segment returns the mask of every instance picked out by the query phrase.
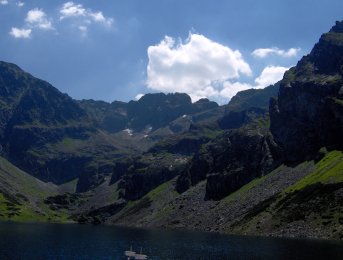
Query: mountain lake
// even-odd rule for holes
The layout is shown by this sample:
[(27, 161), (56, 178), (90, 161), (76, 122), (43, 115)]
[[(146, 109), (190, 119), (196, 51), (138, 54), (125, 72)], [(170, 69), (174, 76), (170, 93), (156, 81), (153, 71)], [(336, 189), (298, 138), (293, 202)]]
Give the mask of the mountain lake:
[(222, 235), (221, 234), (185, 231), (167, 231), (139, 229), (109, 226), (97, 226), (70, 224), (33, 224), (11, 223), (0, 223), (0, 259), (126, 259), (123, 252), (131, 248), (139, 253), (142, 249), (142, 253), (148, 255), (148, 259), (326, 259), (343, 259), (343, 243), (333, 241), (288, 239)]

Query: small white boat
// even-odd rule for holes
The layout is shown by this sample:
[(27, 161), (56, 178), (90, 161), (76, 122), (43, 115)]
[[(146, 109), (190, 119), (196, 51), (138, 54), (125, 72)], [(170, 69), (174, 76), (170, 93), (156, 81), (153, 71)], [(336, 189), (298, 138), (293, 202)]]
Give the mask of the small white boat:
[(134, 258), (136, 260), (146, 260), (147, 259), (147, 255), (141, 254), (136, 254)]
[(142, 248), (141, 251), (138, 255), (134, 250), (133, 252), (132, 247), (131, 245), (130, 250), (126, 251), (125, 252), (125, 256), (129, 258), (126, 259), (131, 260), (145, 260), (149, 258), (147, 257), (149, 256), (142, 254)]

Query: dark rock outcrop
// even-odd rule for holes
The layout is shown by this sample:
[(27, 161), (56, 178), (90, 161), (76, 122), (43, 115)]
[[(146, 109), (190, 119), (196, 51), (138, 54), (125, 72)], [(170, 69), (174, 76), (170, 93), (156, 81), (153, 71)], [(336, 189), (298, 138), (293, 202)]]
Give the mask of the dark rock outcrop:
[(115, 202), (109, 205), (104, 206), (81, 214), (77, 214), (72, 217), (77, 221), (77, 222), (81, 224), (90, 223), (95, 225), (103, 223), (110, 217), (117, 213), (121, 210), (127, 205), (127, 201), (122, 199), (120, 199)]
[(86, 111), (89, 116), (97, 128), (103, 129), (110, 133), (114, 133), (127, 128), (129, 120), (127, 116), (127, 103), (118, 101), (116, 101), (109, 103), (102, 101), (87, 100), (79, 101), (80, 106)]
[(281, 163), (277, 159), (277, 147), (270, 134), (252, 131), (248, 131), (243, 133), (238, 130), (230, 133), (228, 137), (228, 145), (223, 154), (220, 154), (214, 162), (214, 166), (209, 173), (207, 177), (206, 196), (209, 199), (213, 199), (217, 200), (222, 198), (237, 190), (254, 179), (269, 173), (272, 170)]
[(31, 174), (40, 179), (57, 183), (61, 183), (77, 177), (84, 168), (86, 162), (90, 158), (70, 154), (66, 157), (60, 158), (55, 151), (49, 151), (48, 144), (58, 143), (65, 138), (73, 138), (81, 140), (87, 139), (95, 130), (88, 119), (87, 115), (83, 109), (73, 100), (67, 95), (60, 92), (48, 83), (38, 79), (25, 72), (15, 65), (3, 62), (0, 62), (0, 92), (2, 92), (0, 106), (2, 112), (0, 116), (1, 125), (0, 130), (1, 134), (0, 141), (3, 144), (5, 156), (17, 165)]
[(243, 111), (252, 108), (258, 108), (266, 110), (270, 109), (269, 108), (269, 100), (273, 97), (277, 97), (279, 90), (280, 84), (279, 82), (275, 84), (267, 87), (263, 89), (251, 89), (238, 92), (230, 101), (225, 107), (227, 112), (232, 111)]
[(218, 104), (216, 102), (208, 100), (207, 98), (203, 98), (193, 103), (193, 104), (192, 114), (198, 113), (204, 111), (216, 108), (218, 107)]
[(187, 158), (179, 155), (174, 155), (170, 154), (164, 155), (158, 155), (156, 156), (149, 154), (139, 160), (137, 160), (127, 169), (125, 174), (121, 178), (118, 184), (118, 188), (120, 192), (118, 197), (128, 200), (136, 200), (140, 198), (156, 187), (168, 181), (181, 174), (181, 173), (185, 168), (188, 162)]
[(133, 169), (134, 166), (130, 168), (130, 166), (134, 165), (134, 159), (130, 157), (127, 157), (117, 161), (113, 167), (113, 171), (111, 177), (110, 184), (114, 184), (116, 182), (121, 179), (121, 177), (130, 172), (130, 169)]
[(206, 199), (220, 199), (241, 187), (255, 178), (266, 174), (280, 163), (280, 151), (268, 129), (270, 124), (268, 112), (268, 106), (270, 98), (276, 96), (279, 89), (279, 83), (264, 89), (255, 89), (239, 92), (236, 95), (225, 108), (225, 112), (223, 116), (217, 120), (217, 127), (227, 131), (227, 132), (210, 142), (197, 152), (192, 159), (189, 167), (178, 177), (176, 185), (176, 190), (181, 193), (200, 182), (206, 179)]
[(193, 104), (189, 96), (181, 93), (167, 94), (160, 93), (156, 94), (147, 94), (137, 101), (130, 101), (128, 104), (129, 127), (138, 131), (149, 127), (153, 130), (164, 126), (179, 117), (184, 115), (196, 113), (214, 108), (218, 106), (215, 102), (211, 102), (205, 98)]
[(245, 110), (239, 111), (234, 111), (236, 110), (231, 111), (227, 111), (225, 115), (219, 120), (218, 121), (219, 126), (223, 129), (233, 129), (238, 128), (262, 116), (266, 114), (266, 110), (261, 108), (254, 107), (250, 107)]
[(279, 153), (278, 148), (268, 130), (267, 119), (260, 118), (238, 129), (230, 130), (206, 145), (194, 156), (188, 169), (178, 178), (176, 188), (177, 192), (183, 192), (203, 180), (207, 180), (206, 195), (206, 199), (221, 199), (257, 177), (267, 174), (279, 164)]
[(108, 103), (102, 101), (86, 100), (79, 101), (81, 107), (85, 109), (92, 120), (100, 128), (112, 133), (128, 128), (132, 129), (135, 131), (154, 130), (167, 125), (178, 118), (184, 115), (194, 114), (213, 109), (218, 107), (218, 104), (207, 99), (202, 99), (192, 104), (190, 97), (187, 94), (179, 93), (170, 94), (156, 93), (154, 94), (147, 94), (138, 100), (128, 102), (128, 103), (116, 101)]
[(270, 104), (271, 126), (271, 131), (277, 143), (283, 148), (286, 161), (300, 161), (311, 156), (324, 146), (334, 148), (342, 148), (342, 123), (339, 111), (342, 103), (342, 95), (341, 95), (343, 83), (343, 41), (342, 22), (337, 22), (335, 26), (327, 33), (322, 36), (309, 55), (304, 57), (298, 62), (297, 66), (289, 70), (285, 75), (280, 84), (280, 91), (277, 99), (272, 100)]

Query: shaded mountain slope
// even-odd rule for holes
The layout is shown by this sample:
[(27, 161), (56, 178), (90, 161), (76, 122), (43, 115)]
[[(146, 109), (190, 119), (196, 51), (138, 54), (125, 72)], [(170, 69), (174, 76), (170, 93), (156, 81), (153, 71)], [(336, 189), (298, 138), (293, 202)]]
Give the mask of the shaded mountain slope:
[(279, 90), (280, 84), (279, 82), (275, 84), (267, 87), (263, 89), (251, 89), (243, 91), (238, 92), (230, 101), (226, 108), (227, 111), (242, 111), (253, 107), (255, 108), (259, 108), (268, 110), (269, 108), (269, 102), (271, 97), (277, 97)]
[(0, 156), (0, 220), (23, 221), (54, 221), (63, 222), (68, 221), (68, 212), (60, 212), (58, 213), (50, 210), (44, 202), (45, 198), (52, 195), (57, 195), (60, 191), (58, 187), (50, 183), (44, 183), (17, 168), (5, 159)]
[(127, 205), (120, 213), (116, 214), (106, 221), (110, 223), (143, 227), (175, 228), (225, 232), (238, 234), (304, 237), (342, 239), (343, 235), (342, 221), (343, 215), (341, 202), (342, 198), (342, 152), (333, 151), (329, 153), (319, 162), (306, 162), (293, 167), (281, 166), (266, 176), (258, 178), (219, 201), (204, 200), (206, 192), (206, 182), (201, 182), (181, 194), (175, 192), (176, 179), (168, 182), (155, 189), (139, 200)]
[(186, 94), (179, 93), (169, 94), (157, 93), (155, 94), (147, 94), (136, 101), (131, 101), (127, 103), (123, 102), (115, 101), (111, 103), (107, 103), (102, 101), (86, 100), (79, 101), (79, 103), (85, 110), (98, 127), (108, 132), (113, 133), (126, 129), (132, 129), (132, 131), (139, 132), (144, 131), (148, 133), (162, 127), (166, 126), (171, 122), (184, 115), (196, 114), (197, 113), (218, 107), (217, 103), (210, 101), (207, 99), (202, 99), (192, 104), (190, 97)]
[[(177, 118), (187, 114), (197, 113), (219, 107), (216, 103), (208, 100), (201, 100), (193, 104), (187, 94), (149, 94), (136, 101), (126, 103), (117, 101), (110, 103), (89, 100), (77, 101), (62, 93), (48, 83), (32, 76), (13, 64), (0, 62), (0, 143), (4, 151), (4, 156), (17, 166), (34, 176), (45, 181), (51, 181), (58, 184), (64, 183), (81, 176), (78, 190), (83, 191), (101, 183), (106, 175), (111, 173), (116, 160), (124, 156), (138, 155), (152, 146), (157, 140), (174, 133), (174, 131), (166, 132), (159, 136), (150, 137), (149, 134), (161, 127), (165, 127)], [(171, 124), (170, 129), (178, 131), (177, 126)], [(188, 130), (189, 126), (185, 126), (184, 131)]]
[[(120, 180), (118, 187), (122, 193), (121, 197), (127, 200), (134, 200), (139, 199), (157, 186), (178, 176), (176, 190), (182, 192), (211, 175), (208, 179), (207, 199), (219, 199), (255, 178), (267, 173), (276, 166), (278, 162), (274, 161), (271, 149), (277, 150), (268, 130), (269, 124), (268, 113), (264, 107), (270, 89), (258, 90), (259, 96), (264, 96), (253, 104), (262, 108), (249, 108), (245, 110), (234, 112), (247, 114), (245, 120), (227, 121), (223, 130), (223, 121), (231, 111), (217, 108), (189, 116), (183, 116), (172, 123), (188, 122), (189, 128), (169, 136), (165, 136), (140, 157), (133, 158), (124, 162), (118, 162), (117, 167), (113, 167), (112, 182)], [(231, 175), (236, 176), (235, 181), (230, 184)], [(259, 111), (256, 114), (250, 111)], [(221, 181), (221, 185), (215, 184)], [(207, 115), (202, 117), (202, 113)], [(222, 175), (225, 171), (226, 175)]]

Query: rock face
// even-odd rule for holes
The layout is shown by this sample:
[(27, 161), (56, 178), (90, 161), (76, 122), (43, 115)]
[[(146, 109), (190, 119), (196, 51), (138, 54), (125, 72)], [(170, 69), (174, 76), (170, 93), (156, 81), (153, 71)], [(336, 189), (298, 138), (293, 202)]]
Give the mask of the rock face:
[(280, 84), (279, 82), (275, 84), (262, 89), (251, 89), (243, 91), (238, 92), (230, 101), (226, 108), (227, 111), (243, 111), (252, 108), (258, 108), (268, 110), (269, 108), (269, 101), (271, 97), (277, 97), (279, 90)]
[[(84, 166), (85, 158), (75, 159), (69, 158), (65, 158), (58, 163), (59, 159), (51, 155), (44, 159), (40, 156), (45, 154), (44, 148), (47, 143), (55, 143), (65, 138), (85, 139), (95, 130), (91, 125), (86, 114), (79, 106), (79, 105), (68, 96), (63, 94), (46, 82), (35, 78), (23, 71), (15, 65), (3, 62), (0, 62), (0, 75), (1, 109), (0, 120), (1, 124), (0, 131), (0, 141), (4, 147), (4, 151), (7, 157), (18, 166), (35, 176), (43, 180), (58, 182), (74, 178)], [(43, 150), (39, 157), (34, 151), (39, 149)]]
[(240, 92), (225, 106), (225, 113), (217, 122), (219, 128), (226, 131), (217, 138), (212, 140), (196, 153), (192, 159), (188, 168), (177, 178), (176, 189), (179, 193), (183, 193), (191, 187), (196, 185), (201, 181), (206, 180), (206, 198), (218, 200), (238, 189), (255, 178), (266, 174), (280, 163), (280, 152), (269, 131), (269, 123), (268, 106), (270, 98), (276, 96), (279, 88), (279, 83), (272, 86), (259, 90), (248, 90)]
[(273, 98), (270, 102), (270, 134), (266, 128), (264, 133), (260, 131), (251, 131), (249, 124), (258, 118), (259, 114), (255, 109), (235, 110), (240, 107), (244, 107), (245, 101), (251, 94), (248, 90), (245, 94), (237, 95), (228, 106), (228, 112), (219, 122), (222, 127), (227, 129), (242, 127), (237, 130), (230, 130), (226, 146), (218, 144), (224, 141), (219, 141), (214, 145), (210, 146), (203, 152), (196, 155), (188, 172), (179, 177), (177, 189), (182, 191), (202, 180), (207, 179), (206, 197), (210, 199), (220, 199), (236, 190), (256, 177), (264, 175), (283, 162), (297, 162), (313, 158), (321, 147), (343, 149), (342, 130), (342, 121), (343, 51), (343, 22), (337, 22), (335, 26), (327, 33), (322, 36), (309, 55), (302, 58), (296, 66), (288, 71), (281, 82), (277, 84), (280, 88), (277, 99)]
[(129, 103), (115, 101), (112, 103), (107, 103), (102, 101), (86, 100), (80, 101), (81, 107), (85, 109), (98, 127), (112, 133), (128, 128), (138, 132), (143, 130), (152, 131), (165, 126), (181, 116), (186, 115), (193, 114), (212, 109), (218, 107), (218, 104), (207, 99), (202, 99), (192, 104), (190, 97), (186, 94), (179, 93), (171, 94), (155, 93), (157, 94), (147, 94), (138, 100), (127, 102)]
[(105, 130), (110, 133), (114, 133), (127, 128), (128, 123), (127, 110), (127, 103), (118, 101), (116, 101), (109, 103), (103, 101), (85, 100), (80, 100), (79, 103), (81, 107), (85, 110), (92, 121), (96, 127)]
[(342, 148), (342, 122), (340, 114), (342, 103), (343, 69), (343, 41), (342, 22), (337, 22), (335, 26), (327, 33), (322, 35), (319, 41), (314, 47), (310, 54), (302, 58), (296, 66), (287, 72), (280, 84), (280, 91), (277, 100), (272, 100), (270, 105), (271, 125), (271, 131), (277, 143), (283, 148), (286, 161), (292, 161), (301, 160), (313, 154), (321, 147)]
[[(125, 174), (120, 179), (118, 185), (119, 193), (119, 197), (128, 200), (137, 200), (150, 191), (160, 185), (168, 181), (181, 174), (181, 173), (185, 168), (188, 161), (187, 157), (169, 154), (164, 156), (160, 155), (148, 154), (140, 158), (136, 158), (129, 167), (125, 169)], [(126, 165), (124, 163), (117, 166), (114, 170), (113, 178), (115, 178), (122, 173), (122, 167)]]
[(0, 117), (2, 138), (4, 138), (4, 131), (10, 132), (14, 127), (28, 124), (35, 125), (57, 126), (60, 124), (64, 124), (81, 121), (86, 119), (86, 114), (71, 98), (66, 95), (61, 93), (56, 89), (46, 82), (35, 78), (29, 74), (24, 72), (16, 65), (4, 62), (0, 62), (0, 100), (1, 112)]
[(266, 112), (266, 110), (261, 108), (250, 107), (245, 110), (237, 111), (227, 111), (225, 115), (218, 121), (219, 125), (222, 129), (229, 129), (238, 128), (258, 118), (263, 116)]
[(177, 94), (166, 94), (160, 93), (158, 94), (147, 94), (137, 101), (130, 101), (128, 105), (128, 115), (130, 122), (130, 128), (137, 130), (142, 130), (145, 128), (151, 127), (152, 129), (156, 129), (163, 126), (181, 116), (184, 114), (190, 113), (192, 109), (192, 103), (189, 95), (176, 93)]
[(246, 133), (236, 131), (230, 132), (228, 139), (229, 144), (224, 153), (217, 157), (218, 158), (222, 157), (222, 162), (218, 159), (214, 161), (214, 167), (211, 172), (207, 177), (206, 194), (206, 198), (217, 200), (221, 199), (237, 190), (254, 179), (266, 175), (280, 163), (277, 159), (276, 154), (277, 147), (271, 135), (267, 133), (255, 132), (247, 129)]
[(183, 192), (203, 180), (207, 179), (206, 192), (206, 198), (209, 199), (219, 200), (243, 186), (255, 178), (267, 174), (279, 164), (278, 157), (278, 148), (268, 130), (267, 119), (261, 118), (237, 129), (230, 130), (208, 144), (193, 157), (190, 167), (180, 176), (177, 182), (176, 188), (178, 192)]

